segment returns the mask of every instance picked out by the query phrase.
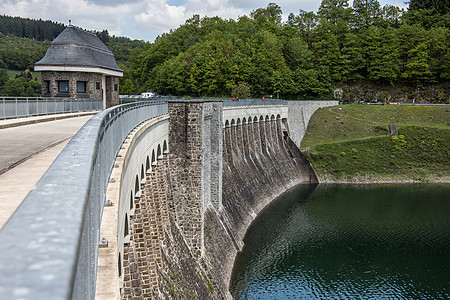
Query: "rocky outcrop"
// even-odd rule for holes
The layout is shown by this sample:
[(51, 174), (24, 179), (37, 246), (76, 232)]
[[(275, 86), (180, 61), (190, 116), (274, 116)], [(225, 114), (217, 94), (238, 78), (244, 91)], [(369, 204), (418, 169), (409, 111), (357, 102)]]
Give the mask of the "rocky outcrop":
[(420, 103), (424, 104), (431, 103), (449, 103), (450, 85), (448, 82), (437, 84), (430, 84), (422, 86), (411, 86), (398, 84), (396, 85), (392, 85), (388, 84), (382, 85), (364, 81), (360, 81), (353, 83), (344, 85), (341, 87), (343, 91), (343, 99), (348, 100), (352, 103), (366, 102), (370, 102), (374, 100), (400, 103)]

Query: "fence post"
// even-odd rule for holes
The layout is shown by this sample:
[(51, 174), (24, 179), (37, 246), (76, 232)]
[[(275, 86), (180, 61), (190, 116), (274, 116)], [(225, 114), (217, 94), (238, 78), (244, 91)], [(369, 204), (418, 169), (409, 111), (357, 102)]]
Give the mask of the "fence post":
[(18, 118), (18, 100), (16, 96), (15, 101), (15, 117)]

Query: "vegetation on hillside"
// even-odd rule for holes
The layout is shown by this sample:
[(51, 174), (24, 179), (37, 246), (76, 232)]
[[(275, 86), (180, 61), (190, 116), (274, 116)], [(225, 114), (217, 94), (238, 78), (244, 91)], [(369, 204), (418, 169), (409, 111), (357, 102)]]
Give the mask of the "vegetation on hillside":
[[(411, 100), (422, 98), (426, 101), (446, 103), (450, 97), (450, 17), (448, 0), (411, 0), (407, 12), (391, 5), (381, 6), (378, 0), (354, 0), (351, 7), (348, 0), (323, 0), (317, 12), (307, 12), (300, 9), (298, 14), (290, 13), (287, 21), (283, 23), (281, 6), (270, 2), (267, 7), (254, 9), (249, 16), (241, 16), (236, 20), (194, 15), (178, 28), (160, 36), (152, 43), (112, 36), (105, 30), (96, 33), (113, 52), (119, 64), (125, 71), (120, 83), (122, 94), (139, 93), (151, 89), (161, 94), (200, 96), (228, 96), (244, 87), (255, 97), (269, 94), (298, 99), (332, 98), (335, 88), (344, 87), (344, 98), (359, 99), (351, 87), (362, 82), (382, 87), (400, 86)], [(0, 68), (19, 70), (29, 68), (44, 55), (50, 41), (63, 29), (64, 25), (47, 21), (0, 16)], [(420, 93), (431, 84), (437, 85), (432, 92)]]
[(0, 32), (4, 35), (8, 35), (40, 41), (51, 41), (55, 37), (65, 28), (65, 24), (58, 23), (48, 20), (34, 20), (25, 18), (17, 17), (13, 17), (4, 15), (0, 15)]
[(37, 97), (41, 95), (41, 83), (37, 79), (37, 77), (33, 77), (32, 73), (28, 68), (23, 72), (15, 72), (15, 77), (10, 77), (5, 69), (0, 69), (0, 95), (8, 96), (21, 97)]
[[(320, 178), (325, 181), (368, 181), (377, 180), (381, 181), (398, 180), (429, 181), (450, 181), (450, 139), (450, 108), (440, 106), (399, 106), (345, 105), (319, 109), (312, 117), (301, 146), (305, 148), (311, 148), (305, 154), (314, 167)], [(399, 132), (399, 136), (391, 136), (389, 130), (389, 124), (395, 124)]]
[[(317, 98), (330, 97), (333, 89), (347, 83), (366, 81), (381, 85), (406, 85), (418, 88), (431, 83), (447, 83), (450, 78), (450, 18), (447, 1), (434, 1), (412, 0), (408, 13), (388, 4), (382, 8), (377, 0), (354, 0), (352, 8), (347, 0), (323, 0), (317, 13), (300, 10), (299, 14), (290, 14), (286, 24), (281, 21), (281, 8), (273, 2), (265, 8), (258, 8), (248, 16), (243, 16), (236, 20), (226, 20), (216, 17), (200, 17), (195, 15), (179, 28), (161, 36), (144, 51), (131, 58), (133, 76), (141, 87), (151, 88), (163, 94), (202, 96), (229, 95), (233, 89), (241, 83), (248, 84), (253, 96), (261, 96), (267, 94), (280, 94), (285, 98), (291, 96), (298, 98)], [(449, 99), (448, 91), (443, 91), (443, 99)], [(428, 100), (435, 101), (432, 95)]]
[(44, 55), (51, 42), (47, 41), (41, 42), (36, 40), (17, 37), (0, 33), (0, 68), (5, 69), (21, 71), (32, 68), (35, 62), (39, 61)]

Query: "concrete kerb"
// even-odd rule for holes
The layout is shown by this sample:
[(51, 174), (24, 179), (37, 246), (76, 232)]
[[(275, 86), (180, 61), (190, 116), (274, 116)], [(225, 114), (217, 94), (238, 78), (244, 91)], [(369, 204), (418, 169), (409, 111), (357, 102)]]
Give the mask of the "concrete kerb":
[(107, 246), (99, 247), (95, 300), (101, 300), (120, 299), (120, 295), (119, 288), (122, 283), (122, 278), (119, 278), (117, 262), (118, 262), (118, 229), (119, 205), (123, 172), (135, 141), (148, 127), (169, 116), (161, 116), (149, 120), (141, 124), (131, 131), (123, 143), (114, 163), (114, 167), (109, 178), (115, 180), (108, 183), (106, 194), (106, 201), (110, 200), (113, 205), (104, 207), (100, 229), (100, 239), (106, 238), (107, 242)]
[(90, 111), (88, 112), (69, 113), (63, 114), (58, 114), (41, 116), (21, 118), (11, 119), (0, 120), (0, 129), (2, 129), (20, 126), (32, 124), (57, 120), (69, 118), (78, 117), (96, 114), (101, 111)]

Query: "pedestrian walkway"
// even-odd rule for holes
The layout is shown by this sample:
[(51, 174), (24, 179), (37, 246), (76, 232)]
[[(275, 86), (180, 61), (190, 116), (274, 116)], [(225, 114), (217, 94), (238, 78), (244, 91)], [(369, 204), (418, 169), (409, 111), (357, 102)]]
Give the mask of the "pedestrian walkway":
[(20, 119), (0, 120), (0, 169), (3, 169), (0, 173), (0, 231), (4, 225), (30, 191), (36, 184), (70, 140), (73, 135), (90, 119), (94, 112), (88, 113), (45, 116)]
[(69, 138), (67, 140), (37, 155), (5, 173), (0, 176), (0, 230), (9, 218), (27, 195), (31, 189), (39, 180), (69, 141)]

